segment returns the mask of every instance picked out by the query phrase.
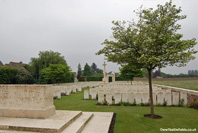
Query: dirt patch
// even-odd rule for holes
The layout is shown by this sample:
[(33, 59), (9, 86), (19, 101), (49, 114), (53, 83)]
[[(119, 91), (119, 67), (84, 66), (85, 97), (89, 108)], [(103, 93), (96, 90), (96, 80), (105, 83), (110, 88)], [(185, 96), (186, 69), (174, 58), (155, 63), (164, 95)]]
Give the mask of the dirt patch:
[(145, 117), (155, 119), (161, 119), (162, 117), (158, 115), (154, 115), (154, 117), (151, 116), (151, 114), (147, 114), (143, 116)]

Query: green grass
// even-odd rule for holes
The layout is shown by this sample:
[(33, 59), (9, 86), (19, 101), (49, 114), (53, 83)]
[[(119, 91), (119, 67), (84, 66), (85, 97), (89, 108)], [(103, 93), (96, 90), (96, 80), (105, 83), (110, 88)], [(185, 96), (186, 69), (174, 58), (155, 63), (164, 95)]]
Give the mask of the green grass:
[(187, 89), (194, 90), (198, 91), (198, 80), (177, 80), (169, 81), (163, 80), (165, 81), (153, 81), (154, 84), (166, 85), (169, 86), (177, 87)]
[(83, 100), (83, 92), (79, 92), (75, 94), (71, 94), (70, 96), (62, 96), (62, 100), (54, 100), (54, 106), (55, 104), (57, 110), (69, 110), (82, 111), (103, 112), (113, 112), (117, 114), (114, 130), (115, 133), (129, 133), (136, 132), (134, 133), (155, 132), (160, 132), (160, 128), (188, 128), (192, 129), (196, 128), (198, 131), (198, 110), (193, 109), (184, 107), (155, 107), (155, 114), (159, 115), (163, 117), (162, 119), (154, 119), (146, 118), (145, 119), (144, 114), (149, 114), (150, 110), (150, 107), (132, 106), (102, 106), (96, 105), (97, 101), (98, 100)]

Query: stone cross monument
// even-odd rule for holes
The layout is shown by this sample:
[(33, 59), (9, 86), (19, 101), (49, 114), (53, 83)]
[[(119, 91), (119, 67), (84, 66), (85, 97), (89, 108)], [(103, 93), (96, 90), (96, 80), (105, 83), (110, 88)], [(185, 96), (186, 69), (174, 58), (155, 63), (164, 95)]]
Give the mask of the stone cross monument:
[(104, 79), (106, 76), (106, 67), (107, 63), (106, 65), (104, 61), (103, 67), (104, 65), (104, 72), (103, 70), (104, 75)]

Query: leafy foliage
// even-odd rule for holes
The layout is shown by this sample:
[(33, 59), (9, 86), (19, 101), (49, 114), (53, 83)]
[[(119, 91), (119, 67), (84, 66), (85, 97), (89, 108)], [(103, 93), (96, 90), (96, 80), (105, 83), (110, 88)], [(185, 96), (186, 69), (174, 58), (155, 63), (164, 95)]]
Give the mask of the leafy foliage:
[(0, 69), (0, 84), (15, 84), (16, 82), (16, 75), (18, 71), (18, 69), (16, 68), (4, 66), (1, 66)]
[(91, 76), (92, 74), (91, 67), (86, 63), (84, 67), (83, 74), (83, 76)]
[(78, 67), (77, 78), (79, 79), (82, 73), (82, 71), (80, 63), (79, 63)]
[(142, 73), (141, 69), (136, 68), (135, 66), (129, 65), (122, 65), (122, 67), (120, 69), (121, 75), (120, 75), (123, 79), (130, 80), (132, 85), (132, 81), (135, 76), (136, 77), (142, 77), (143, 75), (143, 71)]
[(57, 83), (72, 82), (74, 81), (74, 75), (71, 71), (69, 67), (67, 65), (57, 64), (50, 64), (50, 66), (41, 70), (40, 73), (40, 80), (39, 78), (40, 83), (44, 83), (42, 84), (46, 83), (48, 84), (51, 83)]
[(16, 83), (19, 84), (33, 84), (34, 82), (34, 80), (30, 72), (28, 71), (24, 68), (19, 68), (15, 78), (16, 78)]
[(66, 60), (65, 61), (64, 56), (61, 56), (61, 54), (57, 52), (49, 51), (40, 51), (39, 53), (39, 57), (37, 58), (31, 58), (30, 65), (32, 68), (33, 73), (38, 75), (39, 74), (41, 69), (43, 69), (47, 67), (49, 67), (50, 64), (58, 64), (67, 65)]
[(31, 74), (24, 68), (16, 68), (4, 66), (0, 67), (0, 84), (30, 84), (34, 83), (34, 80)]
[(178, 33), (178, 30), (181, 29), (181, 25), (178, 24), (177, 21), (185, 19), (187, 16), (178, 14), (182, 12), (181, 8), (176, 8), (171, 1), (164, 4), (166, 5), (158, 5), (156, 10), (151, 8), (145, 9), (140, 8), (136, 13), (139, 18), (138, 22), (131, 21), (126, 27), (126, 21), (121, 22), (119, 21), (113, 21), (114, 27), (112, 28), (115, 41), (110, 40), (106, 39), (103, 43), (105, 47), (97, 52), (98, 55), (103, 54), (106, 56), (108, 61), (115, 62), (119, 64), (132, 64), (137, 67), (141, 68), (145, 68), (148, 70), (149, 84), (149, 94), (151, 102), (151, 116), (154, 117), (153, 101), (152, 92), (152, 85), (151, 76), (152, 70), (158, 67), (160, 68), (169, 65), (184, 66), (191, 60), (196, 58), (192, 55), (198, 52), (193, 49), (196, 44), (196, 40), (195, 38), (187, 40), (182, 40), (183, 35)]

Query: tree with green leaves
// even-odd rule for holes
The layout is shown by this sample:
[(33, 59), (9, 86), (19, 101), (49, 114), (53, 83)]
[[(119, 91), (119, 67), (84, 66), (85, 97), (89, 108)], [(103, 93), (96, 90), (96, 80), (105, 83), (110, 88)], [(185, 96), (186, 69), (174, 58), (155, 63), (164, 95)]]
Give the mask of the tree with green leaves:
[(120, 77), (124, 78), (122, 79), (130, 80), (131, 81), (131, 85), (132, 85), (132, 80), (133, 82), (134, 77), (142, 77), (143, 75), (143, 73), (141, 69), (137, 68), (135, 68), (137, 67), (129, 64), (127, 65), (122, 65), (120, 69), (121, 74)]
[(18, 71), (15, 78), (16, 78), (16, 84), (33, 84), (34, 82), (34, 80), (30, 72), (28, 71), (24, 68), (18, 68)]
[(40, 72), (40, 76), (41, 75), (39, 79), (40, 83), (48, 83), (46, 84), (53, 83), (60, 83), (73, 82), (74, 80), (74, 75), (71, 71), (70, 67), (66, 66), (68, 65), (56, 64), (50, 64), (50, 66), (41, 70)]
[(181, 25), (177, 23), (178, 21), (186, 18), (186, 15), (180, 15), (181, 9), (172, 4), (172, 1), (164, 3), (166, 5), (158, 5), (155, 10), (151, 8), (145, 9), (140, 8), (140, 10), (136, 11), (139, 19), (137, 22), (133, 21), (128, 24), (124, 21), (123, 22), (117, 21), (113, 21), (114, 27), (112, 28), (113, 32), (113, 36), (115, 40), (110, 40), (106, 39), (103, 43), (105, 47), (97, 52), (98, 55), (103, 54), (106, 56), (108, 61), (115, 62), (119, 64), (132, 64), (139, 68), (146, 68), (148, 72), (149, 78), (149, 94), (151, 109), (151, 117), (154, 118), (154, 112), (152, 90), (152, 83), (151, 76), (152, 70), (158, 67), (160, 68), (164, 67), (168, 65), (184, 66), (191, 60), (196, 58), (192, 55), (198, 52), (193, 49), (196, 44), (196, 40), (195, 38), (187, 40), (182, 39), (183, 35), (178, 32), (179, 29), (181, 29)]
[(92, 73), (97, 73), (97, 65), (94, 63), (92, 63), (91, 68)]
[(50, 64), (58, 64), (67, 65), (66, 60), (65, 61), (64, 56), (61, 56), (61, 54), (57, 52), (49, 51), (40, 51), (39, 53), (39, 57), (37, 58), (31, 58), (30, 65), (32, 68), (32, 70), (35, 75), (39, 75), (41, 69), (43, 69), (49, 67)]
[(7, 66), (0, 66), (0, 84), (16, 84), (16, 75), (18, 72), (18, 68), (11, 67)]
[(84, 67), (83, 74), (83, 76), (91, 76), (92, 74), (91, 67), (86, 63)]
[(82, 73), (82, 69), (80, 63), (79, 63), (78, 67), (77, 78), (79, 79)]

